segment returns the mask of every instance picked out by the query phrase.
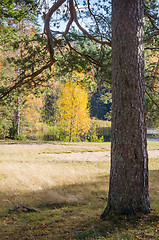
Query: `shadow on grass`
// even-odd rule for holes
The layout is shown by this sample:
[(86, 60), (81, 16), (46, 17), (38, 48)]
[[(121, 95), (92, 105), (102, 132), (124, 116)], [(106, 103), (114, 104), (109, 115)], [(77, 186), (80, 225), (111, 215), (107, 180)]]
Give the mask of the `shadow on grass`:
[[(10, 214), (6, 214), (2, 217), (2, 221), (0, 224), (0, 239), (51, 239), (107, 239), (159, 239), (158, 232), (159, 234), (159, 197), (156, 196), (156, 191), (159, 191), (158, 181), (159, 175), (159, 170), (150, 171), (150, 193), (153, 205), (157, 209), (148, 215), (138, 215), (130, 217), (112, 215), (103, 220), (100, 219), (100, 215), (103, 211), (107, 203), (107, 199), (109, 176), (105, 176), (97, 178), (96, 181), (79, 184), (69, 185), (51, 188), (26, 194), (19, 195), (19, 200), (23, 201), (24, 204), (37, 208), (42, 212), (38, 213), (33, 213), (13, 212)], [(14, 195), (11, 203), (14, 204), (14, 196), (17, 201), (18, 199)], [(2, 194), (1, 197), (2, 202)]]

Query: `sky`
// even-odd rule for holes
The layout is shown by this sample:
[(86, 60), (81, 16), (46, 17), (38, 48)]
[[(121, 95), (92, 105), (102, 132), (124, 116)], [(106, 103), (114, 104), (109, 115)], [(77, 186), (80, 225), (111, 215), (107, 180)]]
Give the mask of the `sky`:
[[(51, 25), (51, 29), (53, 29), (55, 31), (61, 31), (61, 32), (65, 31), (65, 29), (67, 24), (68, 23), (64, 21), (60, 21), (60, 27), (58, 28), (55, 26)], [(79, 19), (80, 24), (81, 24), (86, 30), (88, 26), (88, 22), (90, 25), (90, 20), (88, 17), (86, 20), (86, 17), (84, 21), (83, 21)], [(41, 30), (43, 33), (44, 24), (44, 20), (43, 22), (42, 16), (39, 16), (38, 20), (41, 26)], [(50, 9), (51, 5), (52, 7), (53, 1), (47, 0), (46, 0), (47, 3)], [(81, 5), (83, 8), (83, 12), (85, 7), (82, 4), (83, 4), (83, 0), (78, 0), (78, 3), (81, 4)], [(63, 6), (66, 5), (67, 1), (59, 8), (62, 9), (62, 13), (64, 9), (65, 8), (67, 8)], [(92, 4), (96, 2), (100, 2), (95, 0), (90, 0), (90, 4)], [(43, 9), (42, 12), (48, 13), (47, 12), (48, 10)], [(55, 20), (56, 16), (61, 16), (59, 15), (54, 14), (53, 18), (54, 18)], [(75, 23), (71, 24), (76, 28), (77, 28)]]

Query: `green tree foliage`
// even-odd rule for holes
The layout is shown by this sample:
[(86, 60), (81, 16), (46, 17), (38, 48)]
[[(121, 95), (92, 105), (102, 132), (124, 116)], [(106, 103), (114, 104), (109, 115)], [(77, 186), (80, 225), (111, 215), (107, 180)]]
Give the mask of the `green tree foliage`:
[(147, 106), (147, 126), (150, 127), (158, 127), (159, 125), (158, 111), (159, 111), (158, 107), (159, 105), (159, 90), (158, 92), (159, 86), (159, 56), (157, 52), (153, 55), (151, 55), (151, 51), (147, 51), (148, 57), (148, 62), (147, 59), (147, 54), (146, 57), (146, 67), (147, 69), (146, 74), (147, 92), (146, 100)]
[[(25, 92), (28, 88), (30, 92), (33, 89), (38, 90), (40, 84), (50, 78), (50, 74), (49, 69), (45, 74), (41, 74), (49, 67), (49, 56), (46, 44), (46, 38), (39, 32), (38, 27), (37, 18), (38, 6), (36, 1), (30, 0), (25, 1), (2, 1), (1, 12), (3, 13), (0, 19), (1, 29), (0, 35), (1, 43), (1, 54), (3, 57), (3, 62), (1, 79), (3, 82), (3, 84), (1, 80), (0, 93), (0, 97), (1, 99), (9, 94), (18, 88), (18, 92)], [(9, 69), (12, 71), (7, 71)]]
[(92, 96), (90, 102), (90, 109), (91, 117), (95, 117), (100, 120), (110, 120), (111, 104), (111, 94), (110, 90), (104, 82), (98, 84), (95, 92)]
[[(22, 105), (21, 97), (24, 99), (24, 95), (26, 96), (31, 93), (34, 88), (34, 93), (39, 94), (39, 87), (43, 81), (49, 80), (50, 75), (49, 71), (44, 75), (40, 74), (39, 68), (41, 68), (41, 65), (46, 65), (48, 57), (46, 46), (46, 40), (43, 36), (39, 34), (38, 29), (37, 20), (36, 22), (37, 14), (37, 6), (36, 1), (28, 0), (26, 1), (2, 1), (0, 8), (1, 15), (0, 20), (0, 38), (1, 42), (0, 47), (0, 51), (1, 57), (0, 61), (1, 65), (0, 72), (0, 98), (3, 98), (4, 94), (7, 94), (7, 98), (3, 99), (0, 103), (1, 116), (3, 116), (3, 111), (8, 112), (8, 115), (6, 115), (6, 119), (9, 119), (8, 124), (9, 133), (7, 135), (13, 138), (19, 133), (19, 126), (21, 118), (20, 113), (22, 106), (19, 106), (19, 100)], [(34, 82), (32, 82), (33, 76), (34, 78)], [(12, 124), (9, 124), (11, 120)]]
[(58, 95), (59, 95), (58, 91), (55, 91), (49, 94), (46, 94), (44, 101), (43, 112), (43, 121), (47, 123), (52, 125), (52, 124), (56, 122), (57, 110), (57, 101), (59, 97)]
[(15, 0), (3, 0), (1, 1), (0, 10), (0, 34), (1, 46), (2, 48), (2, 44), (6, 44), (9, 40), (9, 44), (10, 43), (15, 40), (19, 29), (17, 27), (18, 22), (20, 22), (25, 19), (26, 19), (29, 21), (35, 21), (36, 17), (37, 5), (36, 1), (32, 0), (23, 0), (19, 1)]
[(11, 18), (19, 21), (20, 20), (27, 16), (31, 16), (33, 13), (34, 15), (37, 8), (37, 1), (31, 0), (19, 0), (21, 1), (13, 0), (1, 0), (1, 4), (0, 9), (1, 18), (6, 20), (7, 19), (11, 19)]
[(159, 126), (158, 118), (159, 102), (159, 90), (158, 92), (159, 86), (159, 53), (158, 55), (159, 47), (159, 43), (158, 39), (159, 31), (159, 2), (155, 0), (150, 0), (152, 1), (145, 1), (145, 54), (145, 70), (146, 88), (147, 92), (146, 96), (147, 108), (147, 125), (150, 127), (155, 127)]

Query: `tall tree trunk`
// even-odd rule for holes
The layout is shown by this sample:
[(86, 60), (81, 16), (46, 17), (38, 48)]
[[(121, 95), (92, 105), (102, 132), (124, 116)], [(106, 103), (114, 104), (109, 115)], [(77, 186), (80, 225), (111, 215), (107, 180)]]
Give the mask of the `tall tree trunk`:
[(144, 58), (144, 52), (143, 39), (144, 35), (143, 24), (143, 0), (112, 0), (112, 128), (111, 159), (111, 164), (110, 181), (108, 203), (104, 212), (101, 216), (102, 219), (111, 211), (117, 214), (134, 214), (138, 212), (147, 213), (151, 211), (149, 202), (148, 187), (148, 160), (146, 136), (146, 120), (145, 101)]

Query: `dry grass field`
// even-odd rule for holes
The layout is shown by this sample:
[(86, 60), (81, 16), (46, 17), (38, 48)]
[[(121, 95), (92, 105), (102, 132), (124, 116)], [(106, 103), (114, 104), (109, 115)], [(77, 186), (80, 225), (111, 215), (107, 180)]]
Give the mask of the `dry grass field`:
[(150, 190), (151, 206), (153, 210), (151, 214), (147, 216), (140, 216), (124, 218), (112, 216), (104, 221), (100, 220), (100, 216), (106, 205), (109, 182), (110, 158), (110, 143), (58, 143), (54, 142), (50, 143), (34, 143), (0, 142), (0, 239), (57, 239), (61, 240), (66, 239), (159, 239), (159, 146), (159, 142), (148, 142), (149, 156), (150, 184)]

